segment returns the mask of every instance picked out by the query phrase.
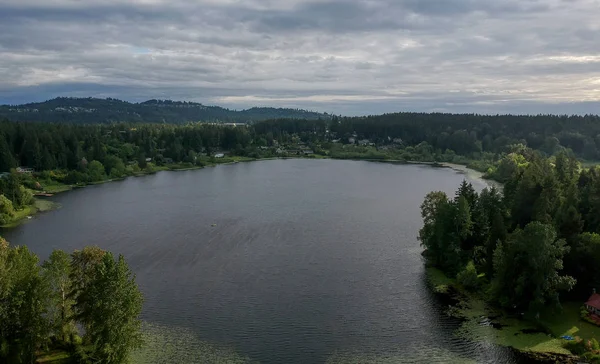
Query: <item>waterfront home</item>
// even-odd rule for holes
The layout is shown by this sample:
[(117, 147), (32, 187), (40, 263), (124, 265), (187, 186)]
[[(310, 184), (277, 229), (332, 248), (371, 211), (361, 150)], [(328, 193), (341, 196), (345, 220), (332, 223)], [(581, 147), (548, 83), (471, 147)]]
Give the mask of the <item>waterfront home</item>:
[(17, 173), (21, 173), (30, 174), (34, 172), (34, 170), (33, 168), (23, 167), (17, 167), (16, 170)]
[(224, 158), (225, 154), (224, 156), (224, 153), (218, 153), (213, 156), (216, 158)]
[(591, 315), (596, 315), (594, 316), (600, 317), (600, 294), (597, 294), (594, 289), (594, 292), (588, 300), (584, 305), (585, 307)]

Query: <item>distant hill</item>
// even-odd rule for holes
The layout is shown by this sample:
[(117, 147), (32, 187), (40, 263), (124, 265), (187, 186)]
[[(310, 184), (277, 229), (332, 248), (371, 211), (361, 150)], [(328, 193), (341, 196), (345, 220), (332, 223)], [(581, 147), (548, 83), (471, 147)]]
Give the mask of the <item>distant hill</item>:
[(139, 103), (132, 103), (110, 98), (106, 99), (92, 98), (66, 98), (62, 97), (39, 103), (32, 103), (20, 105), (0, 105), (0, 119), (6, 118), (15, 121), (95, 123), (130, 122), (164, 123), (211, 122), (233, 122), (244, 123), (263, 120), (283, 118), (300, 119), (329, 119), (330, 115), (298, 109), (257, 107), (239, 111), (229, 109), (216, 106), (207, 106), (199, 103), (164, 100), (150, 100)]

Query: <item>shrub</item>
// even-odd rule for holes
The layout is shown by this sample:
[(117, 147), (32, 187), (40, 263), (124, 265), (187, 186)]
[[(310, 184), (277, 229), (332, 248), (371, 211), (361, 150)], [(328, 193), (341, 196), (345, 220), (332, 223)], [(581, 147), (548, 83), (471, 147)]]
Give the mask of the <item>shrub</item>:
[(469, 290), (476, 290), (479, 284), (478, 279), (478, 275), (474, 264), (471, 260), (467, 265), (462, 271), (457, 274), (457, 279), (458, 283), (462, 285), (465, 288)]

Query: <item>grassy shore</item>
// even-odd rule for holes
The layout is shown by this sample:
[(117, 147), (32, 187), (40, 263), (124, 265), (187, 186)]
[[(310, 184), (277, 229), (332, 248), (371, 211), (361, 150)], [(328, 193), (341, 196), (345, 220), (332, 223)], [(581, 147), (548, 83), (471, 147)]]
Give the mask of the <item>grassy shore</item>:
[(578, 336), (584, 339), (600, 338), (600, 328), (582, 320), (578, 314), (582, 303), (572, 302), (564, 303), (562, 312), (549, 311), (542, 313), (539, 321), (531, 320), (508, 314), (488, 304), (482, 293), (474, 293), (464, 290), (457, 282), (437, 269), (429, 267), (426, 271), (428, 282), (433, 291), (439, 294), (450, 295), (458, 302), (448, 310), (448, 314), (463, 319), (462, 324), (455, 334), (468, 340), (489, 342), (532, 354), (548, 354), (566, 362), (573, 359), (569, 350), (564, 347), (566, 340), (560, 338), (565, 335)]

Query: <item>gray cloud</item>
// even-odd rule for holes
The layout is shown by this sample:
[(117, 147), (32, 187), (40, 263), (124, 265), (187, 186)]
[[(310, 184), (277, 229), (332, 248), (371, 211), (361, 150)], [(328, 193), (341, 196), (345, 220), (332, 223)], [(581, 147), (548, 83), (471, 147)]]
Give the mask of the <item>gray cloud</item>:
[(301, 107), (344, 114), (368, 114), (401, 110), (475, 112), (546, 112), (552, 110), (584, 113), (597, 112), (600, 95), (600, 26), (595, 18), (600, 5), (597, 0), (287, 0), (205, 0), (201, 1), (167, 0), (58, 0), (51, 2), (39, 0), (1, 0), (0, 5), (0, 103), (15, 103), (68, 95), (114, 97), (135, 101), (151, 98), (168, 98), (197, 101), (239, 108), (257, 105)]

